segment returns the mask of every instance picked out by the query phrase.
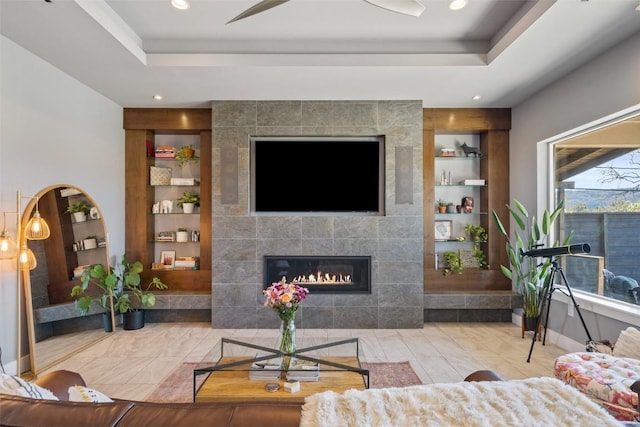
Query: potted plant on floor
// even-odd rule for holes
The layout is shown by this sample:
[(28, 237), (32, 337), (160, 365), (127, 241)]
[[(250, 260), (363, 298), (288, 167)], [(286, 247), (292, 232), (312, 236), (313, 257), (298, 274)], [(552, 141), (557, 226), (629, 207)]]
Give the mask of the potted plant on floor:
[[(558, 241), (551, 241), (553, 225), (563, 209), (563, 202), (559, 203), (556, 209), (552, 212), (544, 210), (540, 224), (535, 216), (530, 216), (528, 210), (515, 198), (512, 205), (506, 205), (517, 228), (512, 239), (494, 209), (492, 214), (498, 229), (507, 239), (506, 248), (510, 266), (501, 265), (501, 270), (506, 277), (514, 281), (516, 291), (522, 295), (523, 303), (523, 323), (529, 324), (526, 330), (534, 330), (541, 310), (543, 299), (551, 277), (551, 258), (544, 258), (541, 264), (539, 258), (526, 256), (523, 253), (544, 247), (554, 247), (559, 245)], [(562, 245), (567, 245), (574, 232), (570, 232)]]
[[(85, 314), (92, 302), (96, 301), (102, 308), (105, 301), (113, 301), (113, 310), (123, 315), (123, 329), (128, 330), (138, 329), (144, 327), (144, 307), (153, 307), (156, 301), (155, 295), (149, 290), (153, 287), (160, 290), (168, 288), (158, 277), (153, 277), (150, 283), (145, 286), (141, 285), (141, 278), (140, 274), (144, 270), (141, 261), (129, 262), (125, 253), (119, 263), (108, 271), (101, 265), (97, 264), (90, 266), (83, 274), (82, 284), (73, 288), (71, 296), (79, 296), (75, 303)], [(91, 296), (89, 287), (93, 284), (103, 291), (98, 300)]]
[(159, 290), (167, 289), (167, 286), (157, 277), (153, 277), (151, 281), (145, 286), (141, 284), (141, 278), (140, 274), (143, 270), (143, 265), (139, 260), (131, 263), (127, 260), (126, 254), (124, 254), (120, 264), (115, 267), (112, 274), (116, 275), (122, 287), (122, 291), (118, 296), (114, 304), (114, 309), (123, 315), (123, 329), (128, 330), (141, 329), (144, 325), (144, 307), (150, 307), (155, 306), (156, 299), (154, 294), (149, 290), (153, 287)]
[(193, 213), (195, 207), (200, 207), (200, 196), (197, 194), (189, 192), (184, 192), (182, 196), (177, 200), (177, 207), (182, 208), (184, 213)]
[(83, 316), (88, 314), (93, 304), (99, 306), (102, 310), (104, 328), (106, 332), (112, 332), (115, 322), (113, 305), (115, 300), (118, 287), (118, 283), (115, 276), (109, 274), (102, 264), (94, 264), (85, 269), (82, 273), (81, 278), (81, 284), (73, 287), (71, 292), (71, 296), (76, 297), (75, 305)]

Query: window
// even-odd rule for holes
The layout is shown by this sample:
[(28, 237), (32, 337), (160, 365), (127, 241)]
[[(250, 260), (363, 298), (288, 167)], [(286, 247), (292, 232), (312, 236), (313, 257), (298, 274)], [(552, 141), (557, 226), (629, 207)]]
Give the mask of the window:
[(555, 204), (564, 199), (565, 210), (558, 224), (558, 240), (562, 241), (569, 232), (575, 233), (570, 243), (588, 243), (592, 249), (588, 255), (563, 257), (560, 262), (572, 290), (590, 293), (640, 307), (640, 197), (640, 110), (633, 113), (577, 133), (551, 143), (552, 169)]

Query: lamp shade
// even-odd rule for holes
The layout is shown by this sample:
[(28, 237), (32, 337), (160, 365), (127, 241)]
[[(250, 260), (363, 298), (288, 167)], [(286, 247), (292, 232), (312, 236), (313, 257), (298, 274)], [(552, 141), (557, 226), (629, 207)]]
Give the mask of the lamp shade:
[(17, 244), (5, 228), (0, 234), (0, 259), (11, 259), (17, 257)]
[(37, 266), (37, 261), (35, 256), (33, 252), (26, 245), (22, 245), (19, 256), (19, 262), (21, 270), (34, 270)]
[(26, 239), (31, 240), (40, 240), (47, 239), (50, 235), (50, 229), (48, 225), (44, 219), (40, 215), (39, 211), (37, 209), (33, 215), (28, 222), (25, 228), (24, 233)]

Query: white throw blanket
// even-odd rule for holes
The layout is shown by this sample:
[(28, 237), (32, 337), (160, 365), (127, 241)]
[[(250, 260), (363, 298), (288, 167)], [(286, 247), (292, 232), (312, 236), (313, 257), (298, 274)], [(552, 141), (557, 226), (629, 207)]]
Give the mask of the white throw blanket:
[(445, 383), (383, 389), (349, 390), (342, 394), (329, 391), (307, 397), (302, 410), (301, 427), (352, 426), (371, 427), (408, 426), (476, 426), (480, 427), (515, 426), (563, 426), (618, 426), (622, 425), (604, 409), (573, 388), (556, 379), (544, 377), (510, 381)]

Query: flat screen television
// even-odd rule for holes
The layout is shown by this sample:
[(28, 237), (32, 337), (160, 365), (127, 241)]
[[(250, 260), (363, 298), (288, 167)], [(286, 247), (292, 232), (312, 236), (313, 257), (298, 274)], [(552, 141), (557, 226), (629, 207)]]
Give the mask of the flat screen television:
[(251, 214), (331, 214), (384, 215), (384, 137), (380, 136), (370, 137), (252, 137), (250, 143), (250, 161), (251, 167), (250, 186)]

